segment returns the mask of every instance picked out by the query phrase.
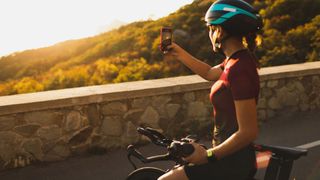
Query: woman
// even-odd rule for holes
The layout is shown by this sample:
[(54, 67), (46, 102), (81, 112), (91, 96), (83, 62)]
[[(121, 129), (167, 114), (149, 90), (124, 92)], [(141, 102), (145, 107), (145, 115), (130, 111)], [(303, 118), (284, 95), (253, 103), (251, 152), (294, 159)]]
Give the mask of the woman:
[[(168, 47), (172, 50), (166, 55), (171, 55), (182, 62), (194, 72), (209, 81), (216, 81), (211, 88), (210, 99), (214, 107), (214, 128), (213, 147), (206, 150), (197, 143), (192, 143), (195, 149), (194, 153), (184, 159), (191, 164), (170, 171), (159, 178), (159, 180), (204, 180), (208, 179), (213, 180), (236, 180), (247, 179), (255, 175), (256, 165), (255, 153), (251, 143), (256, 139), (258, 132), (256, 105), (259, 94), (259, 77), (257, 72), (258, 64), (253, 52), (256, 46), (256, 33), (262, 26), (261, 18), (251, 5), (241, 0), (217, 0), (209, 9), (206, 14), (205, 19), (209, 28), (209, 36), (213, 46), (213, 51), (223, 53), (226, 58), (222, 63), (216, 66), (212, 67), (195, 58), (176, 44), (174, 43)], [(247, 46), (244, 45), (243, 40), (245, 38)]]

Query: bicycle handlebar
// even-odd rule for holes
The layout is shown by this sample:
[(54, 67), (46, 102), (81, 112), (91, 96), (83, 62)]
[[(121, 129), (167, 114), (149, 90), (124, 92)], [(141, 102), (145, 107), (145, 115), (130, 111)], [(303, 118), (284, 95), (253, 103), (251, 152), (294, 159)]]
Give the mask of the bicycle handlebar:
[(191, 155), (194, 151), (194, 148), (192, 144), (188, 143), (192, 141), (197, 141), (197, 139), (196, 138), (192, 138), (190, 135), (186, 137), (181, 139), (181, 141), (174, 140), (166, 138), (164, 135), (154, 129), (148, 127), (146, 128), (138, 127), (137, 130), (140, 134), (144, 135), (150, 139), (154, 144), (164, 147), (166, 147), (168, 151), (168, 153), (161, 155), (152, 156), (147, 158), (143, 156), (140, 152), (135, 149), (133, 145), (129, 145), (127, 149), (128, 153), (128, 159), (133, 166), (135, 170), (136, 168), (135, 164), (134, 164), (131, 159), (131, 155), (137, 158), (144, 163), (148, 163), (158, 161), (166, 161), (170, 160), (174, 161), (178, 164), (183, 164), (187, 163), (181, 158)]

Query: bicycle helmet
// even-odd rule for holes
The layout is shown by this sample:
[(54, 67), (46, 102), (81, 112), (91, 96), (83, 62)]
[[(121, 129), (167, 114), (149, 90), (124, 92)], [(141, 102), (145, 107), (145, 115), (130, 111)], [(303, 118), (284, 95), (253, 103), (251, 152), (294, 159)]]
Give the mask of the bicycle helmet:
[(256, 10), (252, 6), (246, 2), (242, 0), (218, 0), (212, 4), (206, 13), (205, 18), (207, 25), (219, 25), (229, 33), (229, 34), (234, 35), (243, 36), (249, 33), (254, 33), (262, 28), (262, 20), (260, 16)]

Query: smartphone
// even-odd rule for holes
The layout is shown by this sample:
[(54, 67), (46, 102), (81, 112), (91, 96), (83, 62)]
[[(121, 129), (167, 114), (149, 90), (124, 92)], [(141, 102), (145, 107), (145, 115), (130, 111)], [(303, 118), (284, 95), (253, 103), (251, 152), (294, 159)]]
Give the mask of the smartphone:
[(161, 51), (163, 51), (165, 53), (169, 51), (170, 50), (166, 47), (172, 44), (172, 28), (170, 27), (162, 27), (161, 30), (160, 35), (161, 33), (160, 47)]

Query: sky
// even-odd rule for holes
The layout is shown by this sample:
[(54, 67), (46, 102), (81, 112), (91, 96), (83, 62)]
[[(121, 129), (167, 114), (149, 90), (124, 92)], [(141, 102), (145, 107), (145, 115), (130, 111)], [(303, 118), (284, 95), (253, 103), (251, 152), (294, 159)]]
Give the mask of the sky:
[(194, 0), (104, 0), (0, 0), (0, 56), (7, 55), (16, 51), (20, 51), (30, 49), (49, 46), (59, 42), (71, 39), (77, 39), (92, 36), (101, 33), (102, 29), (115, 21), (119, 21), (127, 23), (140, 20), (155, 19), (165, 16), (177, 10), (181, 7), (192, 2)]

